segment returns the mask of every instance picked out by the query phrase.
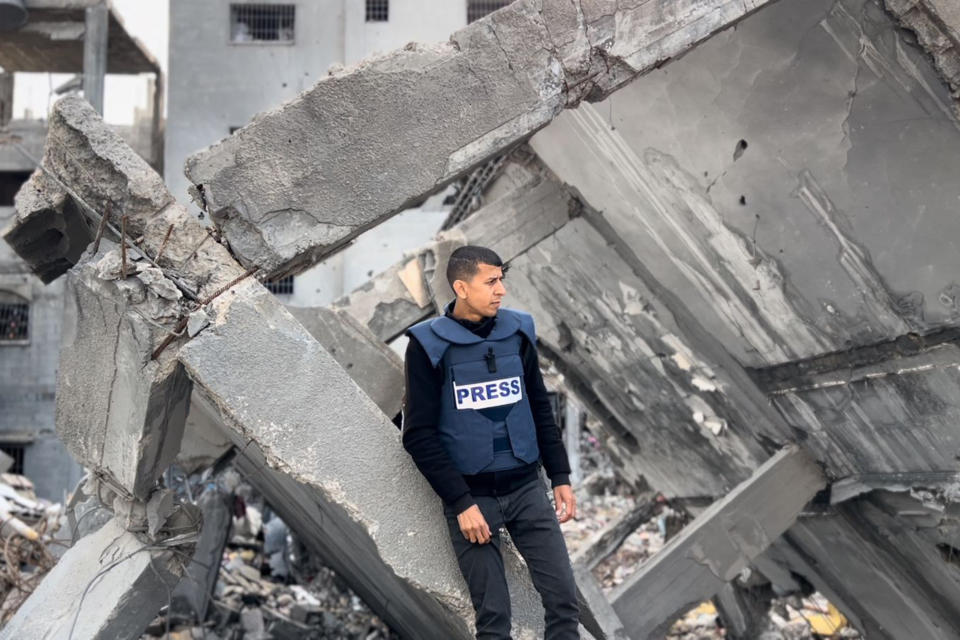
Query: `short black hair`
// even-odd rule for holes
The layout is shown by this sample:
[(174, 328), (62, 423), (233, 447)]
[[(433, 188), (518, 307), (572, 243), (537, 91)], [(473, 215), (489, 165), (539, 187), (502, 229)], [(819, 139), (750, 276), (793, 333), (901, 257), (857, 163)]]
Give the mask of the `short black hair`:
[(448, 282), (452, 289), (454, 281), (459, 280), (469, 281), (477, 272), (479, 264), (485, 264), (501, 268), (504, 274), (508, 271), (509, 265), (504, 263), (494, 251), (485, 247), (471, 245), (467, 245), (458, 248), (452, 252), (448, 260), (446, 274)]

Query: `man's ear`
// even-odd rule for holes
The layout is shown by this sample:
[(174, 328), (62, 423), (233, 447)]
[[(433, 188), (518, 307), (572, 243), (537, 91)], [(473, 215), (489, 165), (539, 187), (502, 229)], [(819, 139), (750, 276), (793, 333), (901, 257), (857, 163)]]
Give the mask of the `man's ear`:
[(458, 298), (466, 298), (466, 283), (460, 279), (454, 281), (452, 286), (454, 291)]

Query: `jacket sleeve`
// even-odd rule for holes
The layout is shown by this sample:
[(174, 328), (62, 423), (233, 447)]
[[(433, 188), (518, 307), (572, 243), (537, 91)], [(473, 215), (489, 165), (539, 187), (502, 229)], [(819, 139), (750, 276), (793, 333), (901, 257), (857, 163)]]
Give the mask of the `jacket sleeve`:
[(403, 413), (402, 444), (439, 497), (459, 514), (475, 503), (468, 486), (440, 441), (438, 431), (440, 408), (439, 393), (443, 382), (441, 369), (432, 366), (427, 354), (416, 338), (410, 336), (405, 355), (405, 383), (406, 389)]
[(536, 347), (525, 337), (523, 342), (522, 353), (524, 372), (524, 380), (536, 427), (538, 445), (543, 465), (551, 481), (552, 488), (569, 483), (570, 466), (559, 428), (556, 422), (549, 396), (542, 379)]

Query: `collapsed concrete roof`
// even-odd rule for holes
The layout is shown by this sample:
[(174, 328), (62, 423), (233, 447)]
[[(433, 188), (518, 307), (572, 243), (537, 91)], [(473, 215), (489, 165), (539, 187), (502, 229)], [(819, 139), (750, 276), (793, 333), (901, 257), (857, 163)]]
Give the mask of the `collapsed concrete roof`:
[[(85, 30), (85, 8), (102, 4), (101, 0), (26, 0), (27, 22), (17, 30), (4, 32), (0, 42), (0, 65), (6, 72), (34, 72), (83, 73), (83, 37)], [(116, 10), (110, 5), (108, 27), (107, 72), (114, 74), (159, 73), (159, 63), (140, 41), (129, 34)]]

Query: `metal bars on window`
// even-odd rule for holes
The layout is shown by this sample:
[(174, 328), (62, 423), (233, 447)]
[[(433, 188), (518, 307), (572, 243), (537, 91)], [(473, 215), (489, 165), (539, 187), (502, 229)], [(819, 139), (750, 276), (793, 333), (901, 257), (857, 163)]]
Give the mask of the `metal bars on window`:
[(24, 460), (25, 446), (16, 444), (0, 444), (0, 450), (10, 456), (14, 460), (7, 473), (24, 475)]
[(366, 22), (387, 22), (389, 19), (389, 0), (366, 0)]
[(29, 325), (29, 304), (21, 303), (0, 302), (0, 343), (6, 342), (26, 341), (29, 337), (28, 329)]
[(265, 283), (266, 288), (274, 294), (293, 294), (294, 290), (294, 278), (292, 275), (281, 278), (277, 280)]
[(471, 23), (493, 12), (510, 4), (513, 0), (468, 0), (467, 7), (467, 22)]
[(243, 4), (231, 4), (230, 9), (230, 41), (234, 43), (259, 42), (293, 43), (294, 39), (295, 5), (289, 4), (248, 3)]

